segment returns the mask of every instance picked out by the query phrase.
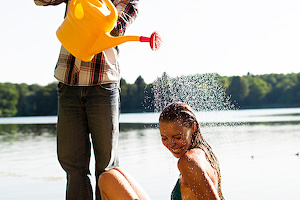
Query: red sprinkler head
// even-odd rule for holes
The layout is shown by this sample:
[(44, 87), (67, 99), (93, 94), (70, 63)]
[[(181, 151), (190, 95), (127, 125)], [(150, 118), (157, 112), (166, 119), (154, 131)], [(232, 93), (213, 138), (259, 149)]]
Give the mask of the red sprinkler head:
[(149, 42), (150, 44), (151, 49), (155, 51), (159, 49), (162, 43), (162, 41), (161, 37), (158, 32), (153, 32), (150, 37), (151, 38), (142, 36), (140, 38), (141, 43), (142, 42)]

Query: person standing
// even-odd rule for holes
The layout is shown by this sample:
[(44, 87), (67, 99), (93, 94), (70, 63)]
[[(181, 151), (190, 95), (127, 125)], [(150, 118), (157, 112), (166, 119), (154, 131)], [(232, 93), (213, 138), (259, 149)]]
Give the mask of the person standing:
[[(89, 62), (85, 62), (78, 59), (71, 54), (62, 45), (55, 71), (55, 76), (58, 81), (58, 111), (57, 134), (57, 152), (59, 163), (67, 174), (66, 200), (89, 200), (93, 199), (93, 193), (90, 181), (90, 170), (89, 170), (91, 151), (91, 146), (93, 147), (95, 158), (95, 167), (96, 185), (95, 190), (97, 200), (102, 199), (98, 187), (97, 187), (100, 174), (110, 169), (118, 166), (118, 157), (117, 146), (119, 131), (119, 93), (120, 71), (118, 61), (118, 57), (119, 51), (118, 47), (109, 48), (98, 54)], [(115, 27), (111, 33), (114, 37), (123, 35), (128, 26), (134, 21), (138, 13), (139, 0), (111, 0), (118, 12), (118, 19)], [(57, 5), (66, 2), (67, 8), (71, 1), (69, 0), (34, 0), (35, 4), (40, 6)]]

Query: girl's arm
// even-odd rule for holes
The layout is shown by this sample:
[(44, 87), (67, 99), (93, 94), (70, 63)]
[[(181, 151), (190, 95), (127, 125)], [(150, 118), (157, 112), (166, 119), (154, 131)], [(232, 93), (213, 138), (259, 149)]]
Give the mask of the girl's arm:
[(182, 177), (183, 182), (188, 185), (198, 199), (202, 199), (203, 200), (207, 199), (212, 200), (220, 200), (217, 190), (214, 185), (213, 181), (211, 179), (208, 174), (205, 166), (207, 161), (205, 155), (201, 153), (200, 155), (189, 151), (179, 159), (178, 163), (178, 167)]
[(45, 6), (52, 5), (56, 5), (60, 4), (64, 2), (67, 2), (67, 0), (34, 0), (35, 4), (39, 6)]

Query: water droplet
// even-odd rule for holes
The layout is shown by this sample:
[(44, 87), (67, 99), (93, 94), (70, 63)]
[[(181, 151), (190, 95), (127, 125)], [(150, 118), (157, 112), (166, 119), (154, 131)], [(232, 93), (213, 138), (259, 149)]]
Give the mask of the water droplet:
[(155, 80), (152, 87), (153, 98), (153, 103), (154, 111), (160, 112), (168, 105), (173, 102), (183, 102), (187, 104), (192, 107), (196, 111), (213, 111), (232, 110), (235, 106), (230, 102), (230, 98), (226, 94), (225, 89), (219, 78), (217, 74), (199, 74), (186, 76), (182, 76), (173, 78), (169, 77), (165, 72), (163, 75)]

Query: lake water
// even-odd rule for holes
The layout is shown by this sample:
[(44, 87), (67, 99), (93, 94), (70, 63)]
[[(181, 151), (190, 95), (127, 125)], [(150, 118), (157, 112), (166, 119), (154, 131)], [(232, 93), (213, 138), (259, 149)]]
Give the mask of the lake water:
[[(268, 109), (197, 113), (198, 118), (202, 125), (202, 131), (204, 136), (212, 146), (219, 159), (221, 168), (223, 193), (227, 200), (280, 200), (284, 199), (293, 200), (300, 200), (300, 176), (300, 107), (291, 109)], [(0, 200), (15, 200), (19, 199), (30, 200), (53, 200), (64, 199), (65, 193), (65, 174), (59, 165), (56, 158), (56, 137), (55, 130), (56, 116), (48, 117), (28, 117), (0, 118)], [(120, 153), (120, 166), (124, 168), (134, 176), (153, 200), (165, 200), (170, 199), (170, 193), (178, 177), (178, 171), (176, 165), (177, 161), (161, 144), (159, 132), (156, 126), (158, 118), (158, 113), (142, 113), (138, 114), (121, 114), (120, 119), (121, 125), (119, 145)], [(91, 167), (93, 173), (93, 161)], [(91, 181), (95, 182), (93, 176)]]

